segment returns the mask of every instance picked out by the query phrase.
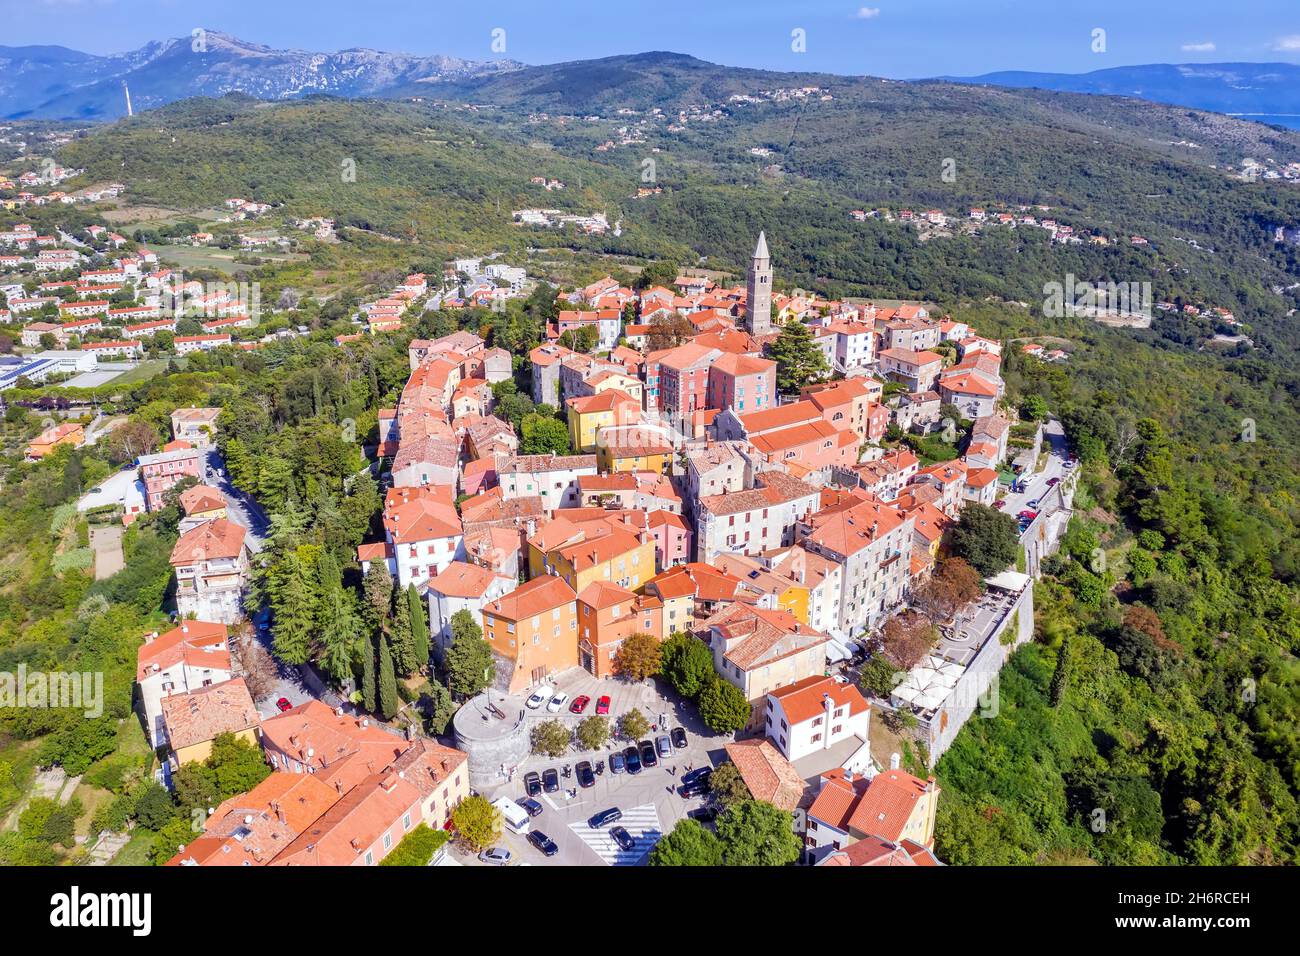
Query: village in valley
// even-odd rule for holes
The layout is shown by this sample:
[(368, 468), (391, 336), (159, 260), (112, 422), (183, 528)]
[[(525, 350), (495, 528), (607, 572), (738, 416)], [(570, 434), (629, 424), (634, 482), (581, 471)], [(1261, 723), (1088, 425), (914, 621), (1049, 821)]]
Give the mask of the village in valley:
[[(468, 328), (408, 342), (409, 375), (394, 406), (380, 408), (364, 465), (382, 490), (381, 534), (355, 548), (365, 594), (391, 595), (414, 634), (410, 687), (474, 661), (480, 678), (458, 688), (440, 734), (418, 719), (419, 697), (378, 703), (395, 670), (383, 638), (356, 681), (321, 671), (318, 662), (271, 660), (281, 622), (252, 584), (273, 523), (223, 457), (221, 407), (174, 407), (168, 444), (135, 456), (76, 503), (96, 519), (94, 562), (122, 563), (114, 544), (139, 518), (178, 507), (172, 627), (140, 635), (133, 701), (163, 787), (239, 739), (260, 749), (271, 772), (248, 791), (224, 799), (167, 861), (174, 865), (378, 864), (419, 832), (439, 834), (434, 863), (631, 864), (668, 859), (681, 822), (707, 827), (738, 794), (797, 817), (792, 861), (822, 865), (942, 865), (933, 845), (940, 788), (930, 770), (968, 720), (997, 715), (999, 669), (1034, 633), (1034, 581), (1071, 518), (1076, 465), (1058, 420), (1026, 417), (1007, 400), (1001, 372), (1005, 348), (1029, 362), (1068, 363), (1069, 353), (1049, 341), (999, 341), (918, 301), (828, 300), (801, 290), (778, 291), (779, 266), (759, 233), (743, 282), (695, 269), (636, 289), (611, 277), (554, 292), (541, 343), (520, 356)], [(93, 390), (198, 353), (253, 352), (310, 330), (281, 320), (272, 327), (248, 284), (195, 281), (161, 263), (170, 247), (148, 248), (102, 225), (47, 236), (20, 222), (0, 232), (0, 288), (20, 352), (4, 357), (0, 387), (23, 396), (45, 383)], [(448, 261), (442, 275), (412, 274), (357, 307), (337, 349), (404, 334), (423, 315), (453, 316), (537, 295), (538, 277), (496, 255)], [(26, 446), (30, 461), (103, 440), (125, 421), (104, 411), (72, 405)], [(607, 220), (526, 209), (513, 215), (523, 224), (605, 232)], [(501, 407), (518, 383), (538, 411), (517, 428)], [(225, 222), (260, 218), (270, 206), (230, 199)], [(334, 239), (334, 221), (320, 216), (292, 224), (323, 242)], [(177, 235), (176, 246), (209, 245), (211, 233)], [(488, 804), (484, 838), (466, 808)]]

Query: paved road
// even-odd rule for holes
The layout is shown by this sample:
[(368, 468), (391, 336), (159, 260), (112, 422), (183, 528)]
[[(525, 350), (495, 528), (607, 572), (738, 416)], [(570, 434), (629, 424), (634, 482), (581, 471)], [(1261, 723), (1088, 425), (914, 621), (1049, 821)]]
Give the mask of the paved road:
[(1044, 431), (1045, 443), (1050, 451), (1043, 470), (1035, 473), (1028, 481), (1024, 491), (1020, 492), (1009, 492), (1002, 496), (1005, 501), (1002, 510), (1014, 518), (1022, 511), (1027, 509), (1030, 501), (1037, 500), (1049, 490), (1049, 481), (1053, 479), (1061, 479), (1067, 474), (1066, 463), (1068, 456), (1068, 447), (1061, 423), (1054, 419), (1045, 424)]
[(249, 530), (247, 538), (250, 550), (255, 555), (265, 546), (265, 539), (270, 529), (269, 520), (264, 510), (253, 498), (234, 486), (225, 475), (225, 466), (218, 451), (214, 448), (206, 452), (204, 481), (222, 492), (227, 502), (227, 508), (230, 519)]

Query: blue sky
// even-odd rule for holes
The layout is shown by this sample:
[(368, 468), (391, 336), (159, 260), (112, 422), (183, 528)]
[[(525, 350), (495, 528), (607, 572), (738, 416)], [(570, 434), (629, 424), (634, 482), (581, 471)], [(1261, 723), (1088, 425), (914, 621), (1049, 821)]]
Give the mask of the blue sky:
[[(727, 65), (902, 77), (975, 74), (1005, 69), (1075, 72), (1148, 62), (1300, 61), (1300, 2), (1296, 0), (1021, 0), (867, 0), (866, 4), (831, 0), (476, 0), (1, 0), (4, 45), (57, 44), (94, 53), (125, 52), (153, 39), (186, 35), (200, 25), (273, 46), (328, 51), (357, 46), (414, 53), (446, 53), (480, 60), (505, 55), (531, 64), (653, 50), (684, 52)], [(493, 29), (505, 29), (505, 54), (491, 51)], [(791, 33), (805, 30), (806, 52), (792, 52)], [(1105, 29), (1105, 52), (1092, 51), (1095, 28)]]

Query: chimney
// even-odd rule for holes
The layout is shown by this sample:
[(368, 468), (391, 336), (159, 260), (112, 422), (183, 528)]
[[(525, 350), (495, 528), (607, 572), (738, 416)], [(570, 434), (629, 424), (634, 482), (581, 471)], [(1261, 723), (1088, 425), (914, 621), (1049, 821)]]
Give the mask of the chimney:
[(890, 755), (890, 770), (898, 770), (900, 767), (900, 756), (896, 751)]

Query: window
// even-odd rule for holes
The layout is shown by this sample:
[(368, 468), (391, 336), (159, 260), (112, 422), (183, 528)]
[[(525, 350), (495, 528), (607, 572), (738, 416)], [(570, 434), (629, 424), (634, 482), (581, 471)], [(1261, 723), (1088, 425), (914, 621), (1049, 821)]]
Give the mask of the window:
[(411, 827), (411, 818), (409, 812), (403, 816), (403, 824), (404, 830), (409, 830)]
[(368, 866), (374, 866), (373, 854), (370, 850), (365, 855), (365, 864)]
[(384, 835), (383, 842), (385, 850), (391, 849), (392, 841), (391, 834), (386, 832)]

